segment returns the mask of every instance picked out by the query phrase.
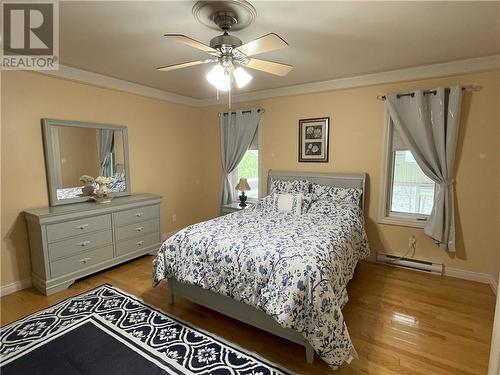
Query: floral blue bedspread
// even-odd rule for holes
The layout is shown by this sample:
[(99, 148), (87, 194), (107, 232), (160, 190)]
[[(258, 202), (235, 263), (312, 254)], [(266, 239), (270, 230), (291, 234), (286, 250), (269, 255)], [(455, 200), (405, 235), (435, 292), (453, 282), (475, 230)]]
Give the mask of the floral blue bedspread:
[(301, 332), (322, 359), (334, 368), (356, 356), (341, 310), (347, 302), (346, 285), (353, 275), (357, 262), (370, 254), (361, 210), (353, 205), (342, 205), (333, 212), (296, 215), (265, 211), (257, 206), (187, 227), (163, 243), (153, 263), (153, 282), (155, 286), (163, 279), (172, 277), (181, 282), (196, 285), (248, 304), (262, 310), (275, 319), (281, 326)]

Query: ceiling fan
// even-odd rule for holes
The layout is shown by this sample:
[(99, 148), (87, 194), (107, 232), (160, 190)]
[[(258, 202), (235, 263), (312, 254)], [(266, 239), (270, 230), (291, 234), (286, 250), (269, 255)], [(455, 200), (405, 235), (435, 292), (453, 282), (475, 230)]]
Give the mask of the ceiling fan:
[(287, 42), (275, 33), (270, 33), (252, 41), (243, 44), (239, 38), (229, 34), (229, 31), (239, 30), (249, 25), (255, 18), (256, 12), (253, 6), (244, 0), (232, 0), (228, 1), (198, 1), (193, 8), (193, 13), (196, 19), (209, 27), (222, 30), (223, 34), (211, 39), (209, 45), (203, 43), (182, 34), (164, 34), (167, 39), (176, 41), (208, 53), (210, 57), (206, 59), (171, 65), (156, 68), (161, 71), (169, 71), (204, 64), (215, 64), (205, 78), (220, 91), (230, 91), (233, 81), (239, 89), (249, 83), (252, 77), (244, 68), (249, 68), (280, 76), (285, 76), (292, 70), (293, 66), (285, 64), (254, 58), (255, 55), (283, 48), (288, 46)]

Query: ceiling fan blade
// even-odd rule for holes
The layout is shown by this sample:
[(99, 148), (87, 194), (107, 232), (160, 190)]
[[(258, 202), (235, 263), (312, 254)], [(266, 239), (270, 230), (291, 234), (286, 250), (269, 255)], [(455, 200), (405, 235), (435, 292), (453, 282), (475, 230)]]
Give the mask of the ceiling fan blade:
[(218, 51), (209, 46), (185, 35), (179, 34), (165, 34), (164, 36), (169, 39), (185, 44), (192, 47), (203, 51), (208, 53), (212, 52), (216, 52)]
[(212, 60), (199, 60), (197, 61), (187, 62), (185, 63), (175, 64), (157, 68), (157, 70), (162, 71), (169, 71), (184, 68), (198, 65), (206, 63), (212, 62)]
[(284, 76), (288, 74), (293, 68), (293, 66), (274, 62), (265, 60), (255, 59), (251, 58), (246, 66), (249, 68), (258, 70), (280, 76)]
[(288, 46), (288, 43), (276, 34), (274, 33), (270, 33), (236, 48), (239, 51), (243, 53), (247, 56), (250, 56), (266, 52), (283, 48)]

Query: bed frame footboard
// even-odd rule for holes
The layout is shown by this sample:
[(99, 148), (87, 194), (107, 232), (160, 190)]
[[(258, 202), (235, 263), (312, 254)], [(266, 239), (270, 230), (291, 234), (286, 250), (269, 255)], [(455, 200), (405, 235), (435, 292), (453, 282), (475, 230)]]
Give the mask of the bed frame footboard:
[(168, 296), (172, 305), (175, 301), (175, 296), (181, 297), (248, 324), (298, 344), (304, 346), (306, 351), (306, 361), (313, 364), (315, 351), (299, 332), (291, 329), (282, 327), (271, 317), (264, 312), (244, 303), (239, 302), (230, 298), (196, 286), (181, 283), (172, 278), (168, 278)]

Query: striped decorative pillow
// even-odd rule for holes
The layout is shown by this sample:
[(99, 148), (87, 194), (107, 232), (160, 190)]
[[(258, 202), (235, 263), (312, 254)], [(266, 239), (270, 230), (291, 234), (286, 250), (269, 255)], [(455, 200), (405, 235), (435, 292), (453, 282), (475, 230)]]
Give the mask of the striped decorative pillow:
[(275, 194), (274, 202), (273, 207), (274, 205), (274, 211), (281, 212), (290, 213), (294, 215), (302, 215), (302, 206), (303, 198), (302, 194)]

